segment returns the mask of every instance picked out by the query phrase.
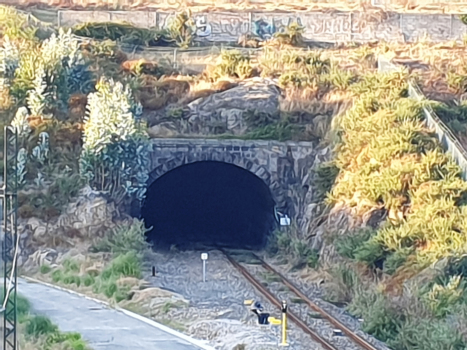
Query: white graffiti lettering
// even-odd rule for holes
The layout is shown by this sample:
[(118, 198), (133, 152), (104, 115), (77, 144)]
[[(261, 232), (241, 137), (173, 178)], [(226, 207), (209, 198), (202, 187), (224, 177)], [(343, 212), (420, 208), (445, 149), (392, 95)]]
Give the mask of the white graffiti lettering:
[(195, 19), (196, 27), (196, 35), (199, 37), (206, 37), (210, 36), (212, 32), (212, 28), (210, 24), (207, 21), (206, 16), (200, 16), (202, 17), (198, 17)]

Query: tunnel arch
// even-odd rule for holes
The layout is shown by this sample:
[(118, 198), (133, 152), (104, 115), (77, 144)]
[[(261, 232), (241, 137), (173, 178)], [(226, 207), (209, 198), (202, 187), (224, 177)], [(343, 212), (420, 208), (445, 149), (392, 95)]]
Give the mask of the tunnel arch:
[[(245, 161), (239, 162), (242, 166), (229, 162), (214, 160), (203, 160), (191, 162), (182, 161), (165, 164), (163, 169), (155, 169), (150, 179), (146, 198), (141, 207), (141, 217), (152, 230), (147, 233), (148, 240), (154, 243), (155, 247), (166, 248), (173, 245), (183, 248), (188, 248), (203, 245), (236, 248), (261, 248), (265, 246), (268, 236), (277, 224), (275, 213), (276, 202), (269, 186), (270, 177), (251, 162)], [(256, 173), (247, 169), (256, 169)]]
[(244, 157), (241, 157), (235, 154), (224, 152), (220, 153), (208, 152), (204, 152), (200, 153), (184, 153), (170, 159), (157, 166), (150, 172), (148, 184), (151, 184), (166, 173), (181, 166), (193, 163), (206, 161), (221, 162), (234, 165), (244, 169), (254, 174), (259, 178), (262, 179), (267, 186), (271, 186), (271, 175), (266, 166), (259, 165)]

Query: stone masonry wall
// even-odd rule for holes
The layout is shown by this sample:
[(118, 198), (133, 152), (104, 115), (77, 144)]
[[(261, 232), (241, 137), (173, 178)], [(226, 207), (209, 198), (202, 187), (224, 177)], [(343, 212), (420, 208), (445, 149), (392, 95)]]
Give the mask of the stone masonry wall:
[(306, 179), (308, 172), (315, 160), (315, 144), (308, 142), (288, 142), (284, 143), (271, 141), (215, 140), (193, 139), (153, 139), (153, 151), (151, 155), (151, 171), (149, 183), (154, 181), (164, 174), (182, 165), (202, 161), (218, 161), (236, 165), (253, 173), (263, 180), (269, 187), (279, 210), (283, 211), (292, 217), (300, 212), (300, 208), (295, 208), (293, 203), (297, 203), (290, 197), (295, 193), (294, 186), (301, 186)]
[[(411, 14), (384, 12), (335, 12), (326, 12), (290, 13), (266, 12), (257, 13), (251, 12), (216, 12), (194, 13), (197, 29), (197, 40), (212, 42), (236, 42), (243, 34), (252, 33), (265, 39), (286, 26), (292, 21), (297, 21), (306, 27), (304, 36), (306, 40), (329, 42), (342, 42), (346, 41), (363, 42), (378, 40), (411, 42), (426, 38), (436, 41), (462, 40), (467, 31), (467, 26), (461, 22), (458, 15), (448, 14)], [(165, 11), (58, 11), (58, 23), (62, 26), (72, 26), (79, 23), (94, 21), (100, 22), (111, 21), (126, 21), (141, 27), (164, 28), (175, 14)]]

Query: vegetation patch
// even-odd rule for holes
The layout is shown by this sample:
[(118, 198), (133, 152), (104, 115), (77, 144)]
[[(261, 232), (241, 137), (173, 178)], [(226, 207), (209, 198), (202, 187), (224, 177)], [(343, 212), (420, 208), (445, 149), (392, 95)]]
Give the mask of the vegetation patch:
[(44, 265), (39, 268), (42, 276), (56, 283), (74, 288), (97, 295), (103, 296), (107, 299), (118, 303), (124, 300), (131, 300), (135, 290), (139, 288), (142, 275), (141, 268), (144, 254), (148, 251), (149, 247), (144, 236), (146, 230), (142, 222), (135, 219), (119, 225), (109, 231), (90, 248), (91, 253), (111, 253), (104, 265), (99, 264), (104, 255), (97, 254), (95, 259), (89, 258), (82, 262), (72, 258), (65, 259), (59, 267), (52, 268)]
[[(20, 295), (17, 295), (17, 314), (19, 326), (18, 330), (19, 338), (19, 346), (24, 349), (64, 350), (90, 350), (87, 344), (82, 338), (80, 334), (72, 332), (61, 332), (58, 327), (54, 324), (46, 316), (30, 314), (30, 304), (28, 300)], [(4, 299), (3, 288), (0, 292), (1, 300)]]
[[(407, 98), (407, 75), (399, 73), (393, 74), (369, 74), (350, 87), (354, 95), (354, 106), (336, 122), (336, 130), (340, 139), (335, 162), (339, 169), (339, 174), (328, 197), (328, 203), (341, 203), (360, 215), (373, 209), (386, 210), (388, 220), (375, 229), (366, 229), (336, 238), (335, 243), (338, 252), (345, 257), (393, 275), (389, 281), (382, 280), (380, 289), (362, 280), (356, 270), (341, 268), (334, 272), (334, 286), (328, 296), (335, 301), (346, 302), (351, 313), (364, 319), (363, 330), (388, 343), (392, 348), (404, 350), (421, 348), (432, 349), (460, 349), (466, 346), (465, 340), (458, 331), (449, 327), (446, 317), (466, 302), (463, 275), (459, 273), (437, 280), (411, 285), (412, 291), (398, 298), (382, 293), (386, 286), (401, 283), (441, 259), (451, 259), (465, 254), (465, 235), (467, 228), (464, 224), (466, 184), (460, 177), (460, 169), (450, 157), (444, 153), (434, 136), (422, 123), (422, 110), (423, 104)], [(401, 307), (400, 302), (410, 303), (411, 307)], [(418, 338), (415, 334), (423, 334), (423, 341)]]

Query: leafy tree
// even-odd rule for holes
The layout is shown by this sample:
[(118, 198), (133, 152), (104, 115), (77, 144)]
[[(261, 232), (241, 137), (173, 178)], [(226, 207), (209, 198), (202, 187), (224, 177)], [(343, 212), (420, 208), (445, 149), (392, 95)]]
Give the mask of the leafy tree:
[(146, 190), (146, 182), (148, 178), (148, 167), (150, 146), (149, 139), (146, 133), (140, 126), (140, 117), (142, 113), (142, 108), (140, 104), (135, 102), (128, 86), (124, 87), (120, 82), (115, 82), (111, 79), (102, 78), (96, 86), (96, 92), (89, 95), (88, 100), (88, 113), (85, 120), (85, 127), (83, 139), (83, 148), (80, 160), (80, 171), (94, 189), (102, 191), (107, 191), (119, 202), (128, 194), (140, 200), (144, 198)]

